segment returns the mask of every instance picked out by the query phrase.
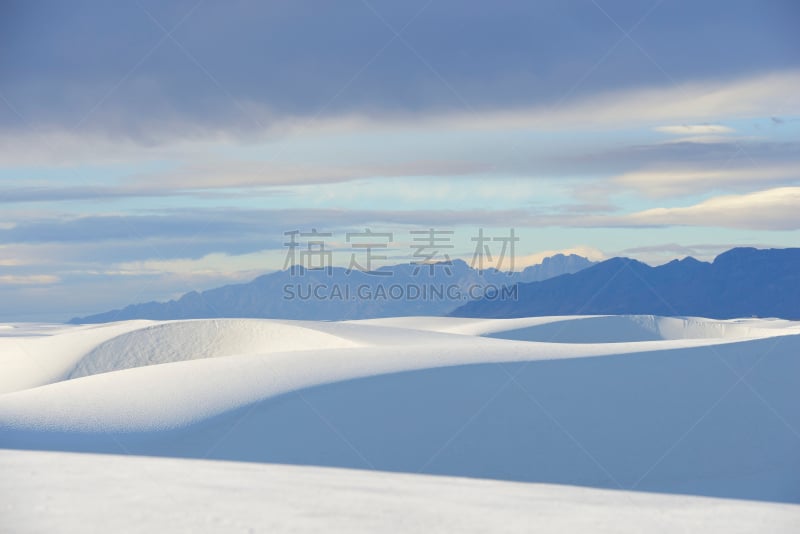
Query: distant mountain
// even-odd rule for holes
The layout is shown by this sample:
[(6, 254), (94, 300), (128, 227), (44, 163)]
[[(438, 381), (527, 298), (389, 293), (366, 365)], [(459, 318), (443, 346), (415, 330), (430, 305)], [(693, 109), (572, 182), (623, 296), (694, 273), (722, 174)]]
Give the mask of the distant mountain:
[(445, 315), (466, 301), (482, 296), (482, 289), (512, 286), (518, 282), (537, 281), (591, 267), (594, 263), (580, 256), (558, 254), (519, 272), (508, 273), (491, 269), (480, 271), (473, 269), (464, 261), (456, 260), (449, 264), (422, 265), (404, 264), (378, 269), (378, 274), (340, 268), (313, 270), (297, 267), (261, 276), (246, 284), (230, 285), (201, 292), (190, 292), (176, 300), (131, 305), (123, 309), (70, 320), (73, 324), (99, 323), (135, 319), (161, 320), (226, 317), (272, 318), (318, 320), (339, 320), (412, 315)]
[(702, 262), (690, 257), (654, 267), (629, 258), (613, 258), (573, 274), (566, 274), (538, 282), (518, 284), (516, 299), (478, 299), (456, 309), (449, 315), (468, 317), (515, 317), (548, 315), (625, 314), (683, 315), (716, 318), (730, 318), (755, 316), (800, 319), (800, 248), (774, 249), (735, 248), (717, 256), (712, 263)]

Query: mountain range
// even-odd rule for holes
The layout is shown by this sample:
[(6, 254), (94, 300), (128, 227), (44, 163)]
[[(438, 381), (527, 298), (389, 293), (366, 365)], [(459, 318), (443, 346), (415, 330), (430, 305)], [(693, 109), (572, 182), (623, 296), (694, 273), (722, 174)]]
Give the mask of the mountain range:
[(507, 272), (494, 269), (475, 270), (462, 260), (423, 265), (403, 264), (381, 268), (372, 273), (335, 267), (327, 269), (308, 269), (298, 266), (261, 276), (248, 283), (231, 285), (200, 292), (190, 292), (175, 300), (131, 305), (121, 309), (70, 320), (73, 324), (101, 323), (135, 319), (164, 320), (227, 317), (272, 318), (314, 320), (341, 320), (414, 315), (445, 315), (473, 297), (480, 297), (484, 288), (512, 287), (521, 282), (535, 282), (568, 273), (574, 273), (595, 264), (582, 256), (557, 254), (521, 271)]
[(712, 263), (702, 262), (690, 257), (653, 267), (629, 258), (613, 258), (573, 274), (566, 274), (542, 281), (518, 284), (515, 299), (478, 299), (467, 303), (452, 312), (451, 316), (499, 318), (550, 315), (639, 314), (696, 316), (721, 319), (752, 316), (800, 319), (800, 248), (772, 249), (734, 248), (717, 256)]
[(653, 267), (631, 258), (617, 257), (598, 263), (576, 255), (556, 255), (518, 272), (507, 273), (492, 269), (479, 271), (461, 261), (424, 265), (403, 264), (382, 268), (373, 273), (337, 268), (308, 270), (298, 266), (261, 276), (246, 284), (230, 285), (201, 292), (190, 292), (176, 300), (132, 305), (122, 309), (70, 320), (73, 324), (100, 323), (133, 319), (163, 320), (226, 317), (240, 317), (320, 320), (342, 320), (415, 315), (499, 318), (554, 315), (643, 314), (670, 316), (697, 316), (720, 319), (752, 316), (800, 319), (800, 248), (774, 249), (734, 248), (717, 256), (711, 263), (689, 257)]

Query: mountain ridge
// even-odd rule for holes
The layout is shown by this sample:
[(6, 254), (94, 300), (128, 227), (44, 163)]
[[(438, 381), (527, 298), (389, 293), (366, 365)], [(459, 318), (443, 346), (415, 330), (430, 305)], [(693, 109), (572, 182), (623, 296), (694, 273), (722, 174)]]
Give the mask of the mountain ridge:
[[(336, 267), (318, 270), (295, 266), (288, 269), (258, 276), (249, 282), (223, 286), (200, 292), (192, 291), (167, 302), (150, 302), (130, 305), (124, 308), (68, 320), (72, 324), (100, 323), (134, 319), (163, 320), (226, 317), (240, 317), (321, 320), (340, 320), (415, 315), (445, 315), (464, 302), (460, 297), (470, 288), (489, 286), (512, 286), (516, 283), (539, 281), (568, 272), (576, 272), (596, 263), (575, 254), (556, 254), (520, 271), (509, 273), (491, 268), (478, 271), (460, 259), (432, 264), (401, 264), (379, 268), (373, 273)], [(444, 290), (452, 286), (458, 289), (458, 298), (450, 298), (447, 293), (441, 298), (425, 298), (405, 300), (374, 294), (382, 287), (384, 292), (392, 285), (440, 288)], [(315, 287), (326, 286), (341, 293), (341, 298), (330, 294), (318, 299), (306, 298)], [(371, 298), (354, 298), (359, 287), (367, 288), (362, 292)]]
[(615, 257), (573, 274), (566, 274), (543, 281), (518, 284), (517, 300), (491, 301), (484, 298), (467, 303), (451, 312), (450, 316), (495, 318), (546, 315), (616, 314), (686, 315), (723, 319), (752, 316), (800, 319), (800, 248), (762, 249), (744, 247), (729, 250), (720, 254), (711, 262), (703, 262), (690, 257), (653, 267), (630, 258)]

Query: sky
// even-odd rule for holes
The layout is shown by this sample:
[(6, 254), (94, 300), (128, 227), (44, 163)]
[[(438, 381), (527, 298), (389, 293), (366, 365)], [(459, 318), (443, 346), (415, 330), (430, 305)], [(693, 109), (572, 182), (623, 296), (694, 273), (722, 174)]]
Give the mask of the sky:
[[(480, 230), (494, 248), (515, 230), (515, 270), (558, 252), (576, 253), (596, 260), (621, 255), (656, 264), (691, 255), (705, 261), (733, 246), (788, 247), (800, 244), (800, 4), (794, 1), (572, 0), (470, 2), (450, 0), (234, 1), (4, 1), (0, 2), (0, 321), (60, 321), (137, 302), (174, 298), (186, 292), (244, 281), (286, 265), (288, 232), (321, 233), (335, 264), (347, 266), (367, 230), (390, 235), (379, 253), (387, 264), (412, 261), (424, 231), (436, 230), (448, 257), (472, 259)], [(302, 248), (314, 238), (297, 237)]]

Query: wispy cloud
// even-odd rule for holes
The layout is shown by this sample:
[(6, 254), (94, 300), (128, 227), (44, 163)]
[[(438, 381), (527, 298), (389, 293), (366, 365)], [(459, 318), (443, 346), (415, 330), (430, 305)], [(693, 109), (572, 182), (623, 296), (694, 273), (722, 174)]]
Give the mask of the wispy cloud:
[(800, 212), (796, 209), (800, 204), (800, 187), (783, 187), (739, 195), (728, 195), (715, 197), (691, 206), (650, 209), (615, 218), (609, 218), (608, 223), (621, 226), (684, 226), (734, 228), (739, 229), (787, 231), (800, 229)]
[(732, 133), (736, 131), (730, 127), (719, 125), (707, 124), (693, 125), (690, 124), (686, 125), (659, 126), (654, 128), (654, 130), (659, 132), (678, 135), (683, 135), (718, 134)]
[[(689, 196), (715, 190), (746, 189), (761, 189), (765, 186), (800, 183), (800, 164), (778, 165), (770, 164), (760, 165), (749, 160), (745, 166), (730, 164), (722, 167), (702, 168), (679, 168), (645, 169), (615, 176), (610, 183), (621, 190), (632, 190), (650, 197), (657, 198)], [(742, 157), (734, 161), (739, 164)]]
[(51, 275), (0, 275), (0, 285), (35, 285), (37, 286), (55, 284), (61, 281), (59, 277)]
[[(0, 203), (70, 201), (74, 200), (144, 198), (152, 197), (233, 198), (241, 196), (279, 196), (289, 193), (285, 187), (339, 183), (369, 178), (411, 178), (419, 176), (464, 176), (488, 171), (491, 167), (488, 163), (439, 160), (413, 160), (395, 162), (377, 163), (369, 161), (355, 162), (349, 165), (323, 163), (261, 162), (231, 161), (188, 164), (173, 170), (134, 174), (116, 185), (38, 186), (6, 187), (0, 191)], [(0, 230), (9, 224), (0, 223)]]
[(75, 262), (84, 257), (117, 264), (123, 261), (136, 264), (136, 258), (156, 258), (167, 261), (190, 257), (213, 263), (215, 253), (239, 255), (283, 248), (284, 232), (295, 229), (306, 230), (313, 227), (341, 232), (369, 227), (401, 231), (424, 227), (447, 228), (459, 227), (530, 228), (556, 227), (567, 228), (603, 227), (608, 228), (675, 227), (688, 226), (780, 231), (800, 229), (800, 216), (796, 208), (800, 203), (800, 187), (780, 187), (748, 193), (716, 196), (688, 206), (667, 206), (630, 212), (588, 213), (525, 209), (494, 209), (340, 210), (323, 208), (295, 209), (236, 210), (205, 209), (176, 210), (150, 215), (59, 218), (19, 224), (13, 229), (0, 231), (3, 259), (8, 262), (37, 257), (34, 250), (18, 247), (61, 246), (60, 251), (51, 250), (49, 256)]

